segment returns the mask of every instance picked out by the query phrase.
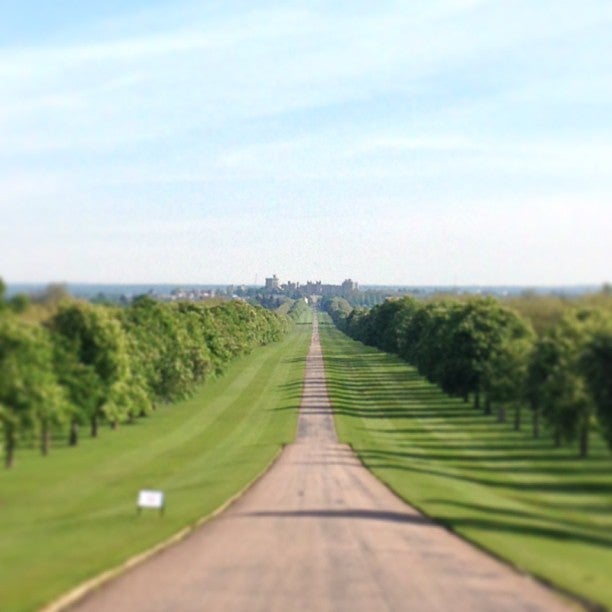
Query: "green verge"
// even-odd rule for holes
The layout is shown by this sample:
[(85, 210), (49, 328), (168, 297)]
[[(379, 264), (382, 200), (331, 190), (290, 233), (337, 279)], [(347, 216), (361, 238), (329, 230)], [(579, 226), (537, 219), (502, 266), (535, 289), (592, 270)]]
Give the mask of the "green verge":
[[(0, 610), (34, 610), (80, 583), (148, 549), (213, 512), (257, 477), (274, 458), (283, 444), (293, 441), (311, 329), (305, 317), (283, 341), (264, 347), (236, 361), (222, 378), (207, 382), (191, 399), (159, 409), (153, 416), (115, 431), (103, 431), (97, 440), (83, 438), (78, 448), (58, 447), (45, 459), (34, 450), (20, 449), (14, 469), (0, 472)], [(151, 510), (136, 515), (137, 491), (146, 487), (165, 491), (167, 507), (164, 517)]]
[(602, 441), (594, 438), (591, 457), (585, 460), (576, 459), (576, 448), (553, 449), (550, 438), (533, 439), (529, 431), (515, 432), (509, 425), (497, 423), (461, 401), (447, 396), (400, 359), (354, 341), (335, 329), (326, 315), (322, 315), (321, 336), (328, 384), (339, 438), (352, 446), (366, 466), (401, 497), (463, 536), (526, 571), (588, 600), (612, 607), (612, 460)]

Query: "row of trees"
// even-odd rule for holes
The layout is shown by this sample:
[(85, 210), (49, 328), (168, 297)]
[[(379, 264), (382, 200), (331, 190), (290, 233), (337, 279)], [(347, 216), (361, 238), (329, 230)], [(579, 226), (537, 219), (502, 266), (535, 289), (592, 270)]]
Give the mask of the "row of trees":
[(522, 406), (528, 406), (532, 410), (534, 435), (539, 437), (542, 420), (552, 430), (556, 446), (579, 439), (580, 456), (587, 456), (589, 448), (589, 433), (594, 425), (598, 426), (612, 449), (612, 315), (603, 308), (570, 308), (552, 325), (536, 335), (529, 320), (492, 298), (475, 298), (463, 301), (448, 299), (425, 302), (406, 297), (398, 300), (390, 300), (369, 310), (353, 308), (342, 298), (327, 299), (323, 305), (339, 328), (355, 339), (400, 356), (449, 394), (472, 400), (476, 409), (481, 408), (489, 415), (496, 409), (499, 421), (505, 421), (507, 408), (513, 409), (515, 428), (521, 429)]
[(48, 454), (52, 431), (66, 431), (71, 445), (77, 445), (81, 427), (87, 424), (93, 437), (98, 435), (100, 424), (106, 422), (114, 429), (120, 424), (150, 414), (160, 402), (167, 403), (186, 396), (208, 376), (221, 374), (232, 359), (258, 346), (280, 339), (288, 329), (290, 319), (243, 302), (233, 301), (209, 307), (194, 303), (164, 304), (147, 297), (137, 298), (129, 307), (123, 308), (68, 301), (58, 306), (50, 317), (39, 323), (33, 323), (12, 308), (0, 297), (0, 421), (6, 466), (12, 466), (16, 447), (21, 439), (39, 438), (42, 454)]
[(303, 298), (297, 298), (299, 299), (291, 300), (275, 310), (279, 314), (286, 314), (294, 321), (298, 321), (304, 319), (312, 311), (307, 301)]

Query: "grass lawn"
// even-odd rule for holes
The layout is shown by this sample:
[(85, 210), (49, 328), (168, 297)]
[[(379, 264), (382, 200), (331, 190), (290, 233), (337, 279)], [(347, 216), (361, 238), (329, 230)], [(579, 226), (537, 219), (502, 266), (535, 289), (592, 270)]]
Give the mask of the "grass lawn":
[[(32, 610), (53, 599), (75, 585), (147, 549), (215, 510), (265, 470), (283, 444), (293, 441), (300, 395), (296, 390), (303, 379), (311, 328), (306, 317), (284, 341), (255, 350), (251, 355), (238, 359), (223, 377), (206, 383), (191, 399), (160, 409), (151, 417), (113, 431), (105, 429), (97, 441), (83, 436), (78, 448), (59, 447), (44, 459), (35, 450), (17, 449), (15, 468), (0, 471), (0, 610)], [(162, 489), (166, 494), (167, 506), (164, 517), (152, 510), (136, 515), (137, 491), (144, 488)]]
[(406, 500), (467, 538), (518, 566), (573, 593), (612, 608), (612, 457), (600, 439), (594, 435), (591, 457), (585, 460), (576, 459), (577, 448), (553, 449), (550, 438), (532, 439), (527, 422), (523, 432), (514, 432), (510, 425), (496, 423), (494, 417), (485, 416), (460, 400), (450, 398), (418, 375), (414, 369), (399, 359), (353, 341), (335, 329), (323, 314), (321, 333), (329, 390), (335, 413), (336, 425), (341, 440), (352, 445), (367, 467)]

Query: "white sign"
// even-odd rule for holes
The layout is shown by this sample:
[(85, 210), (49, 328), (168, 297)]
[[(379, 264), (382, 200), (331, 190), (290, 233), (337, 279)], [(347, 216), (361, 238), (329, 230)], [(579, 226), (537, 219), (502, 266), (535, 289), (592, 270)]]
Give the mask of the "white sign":
[(164, 506), (164, 494), (162, 491), (150, 490), (140, 490), (138, 497), (137, 505), (139, 509), (144, 508), (151, 508), (163, 510)]

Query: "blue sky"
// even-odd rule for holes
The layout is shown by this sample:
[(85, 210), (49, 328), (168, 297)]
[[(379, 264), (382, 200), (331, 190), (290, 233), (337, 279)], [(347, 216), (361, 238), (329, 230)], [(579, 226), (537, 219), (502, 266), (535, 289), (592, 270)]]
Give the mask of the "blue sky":
[(338, 282), (349, 276), (365, 284), (530, 284), (599, 283), (612, 280), (612, 3), (605, 0), (439, 0), (325, 2), (113, 0), (103, 2), (0, 0), (0, 274), (8, 281), (172, 282), (249, 283), (275, 272), (283, 280)]

